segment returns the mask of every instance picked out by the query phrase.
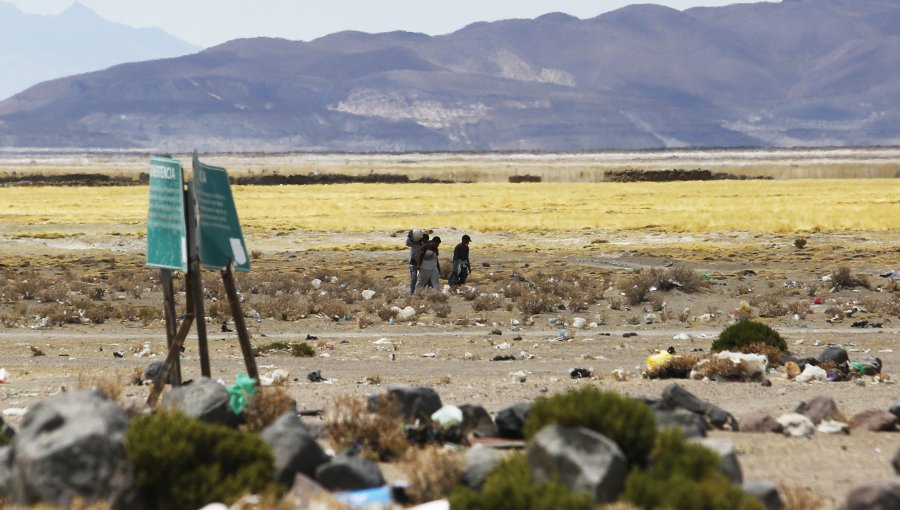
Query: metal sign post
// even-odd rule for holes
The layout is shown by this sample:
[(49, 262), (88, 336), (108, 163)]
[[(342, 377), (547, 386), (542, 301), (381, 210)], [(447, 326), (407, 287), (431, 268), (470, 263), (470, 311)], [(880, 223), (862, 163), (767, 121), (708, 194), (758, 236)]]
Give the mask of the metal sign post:
[[(249, 271), (249, 261), (226, 170), (199, 163), (196, 151), (193, 156), (194, 181), (188, 183), (186, 192), (180, 162), (168, 158), (154, 157), (151, 162), (147, 265), (161, 268), (161, 278), (164, 300), (168, 352), (164, 365), (151, 390), (147, 403), (156, 404), (165, 381), (175, 385), (181, 384), (180, 353), (192, 324), (196, 321), (201, 372), (204, 377), (210, 377), (211, 373), (204, 310), (201, 267), (220, 270), (248, 374), (258, 382), (259, 376), (237, 292), (232, 270)], [(181, 325), (177, 325), (172, 274), (173, 270), (185, 271), (186, 313)]]

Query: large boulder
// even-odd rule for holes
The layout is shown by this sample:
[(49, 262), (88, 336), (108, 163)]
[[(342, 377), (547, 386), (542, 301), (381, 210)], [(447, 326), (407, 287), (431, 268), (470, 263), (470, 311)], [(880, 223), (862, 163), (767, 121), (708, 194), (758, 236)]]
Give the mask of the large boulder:
[(331, 491), (349, 491), (373, 488), (382, 486), (385, 482), (381, 471), (376, 463), (361, 457), (350, 454), (339, 454), (329, 462), (318, 467), (315, 474), (315, 480), (325, 488)]
[(889, 480), (871, 481), (858, 486), (851, 490), (847, 497), (846, 501), (841, 505), (840, 510), (895, 510), (900, 508), (900, 478), (896, 478)]
[(463, 422), (461, 428), (464, 436), (471, 434), (477, 437), (497, 437), (497, 428), (492, 417), (482, 406), (476, 405), (465, 404), (458, 407), (462, 410), (463, 416)]
[(207, 423), (231, 426), (237, 426), (240, 418), (232, 412), (229, 404), (230, 396), (225, 386), (207, 378), (202, 378), (184, 386), (171, 388), (165, 394), (160, 404), (161, 408), (178, 411), (188, 416)]
[(742, 470), (739, 463), (735, 446), (730, 442), (718, 439), (710, 438), (696, 438), (691, 441), (702, 445), (717, 453), (720, 459), (720, 471), (734, 484), (739, 485), (743, 483), (743, 477)]
[(287, 487), (291, 487), (295, 480), (296, 474), (300, 473), (310, 478), (315, 476), (316, 469), (321, 465), (329, 461), (329, 457), (318, 444), (299, 419), (295, 412), (291, 411), (285, 413), (261, 432), (261, 437), (272, 449), (275, 459), (276, 481)]
[(743, 490), (747, 493), (761, 501), (767, 510), (781, 510), (784, 505), (780, 494), (776, 485), (770, 482), (764, 481), (754, 481), (743, 484)]
[(524, 427), (527, 416), (533, 404), (524, 402), (516, 404), (497, 413), (495, 420), (498, 436), (507, 439), (524, 439)]
[(687, 410), (683, 409), (668, 410), (664, 409), (655, 409), (657, 430), (662, 430), (668, 428), (678, 428), (686, 438), (705, 437), (709, 427), (706, 421), (702, 416)]
[(566, 484), (574, 492), (587, 492), (591, 494), (596, 504), (615, 500), (623, 488), (628, 473), (627, 462), (623, 453), (616, 443), (601, 434), (583, 427), (573, 427), (553, 424), (543, 428), (532, 439), (527, 448), (527, 454), (532, 476), (536, 482), (548, 481), (558, 477), (559, 481)]
[(739, 427), (737, 420), (728, 412), (709, 402), (703, 401), (678, 384), (671, 384), (665, 388), (662, 394), (662, 403), (667, 407), (673, 409), (684, 409), (700, 415), (714, 428), (728, 430), (737, 431)]
[(401, 385), (388, 385), (385, 395), (375, 395), (370, 398), (368, 404), (369, 410), (373, 412), (378, 410), (380, 399), (385, 399), (390, 405), (395, 406), (395, 411), (398, 416), (410, 421), (418, 420), (429, 420), (431, 415), (442, 407), (442, 402), (437, 392), (433, 388)]
[(465, 485), (475, 490), (480, 490), (489, 474), (498, 466), (502, 459), (499, 453), (495, 450), (481, 446), (477, 446), (467, 450), (464, 456), (465, 464), (460, 480)]
[(125, 435), (129, 423), (125, 411), (96, 393), (79, 391), (48, 398), (32, 406), (24, 417), (19, 432), (13, 439), (2, 458), (6, 475), (3, 488), (8, 503), (14, 505), (34, 505), (39, 503), (67, 507), (77, 498), (90, 502), (104, 500), (109, 502), (113, 508), (128, 508), (134, 506), (133, 473), (125, 453)]

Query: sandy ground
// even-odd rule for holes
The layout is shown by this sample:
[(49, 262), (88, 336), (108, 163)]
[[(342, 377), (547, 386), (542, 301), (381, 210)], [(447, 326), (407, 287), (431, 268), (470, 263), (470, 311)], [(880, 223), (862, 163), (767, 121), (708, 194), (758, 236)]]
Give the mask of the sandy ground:
[[(900, 379), (900, 317), (879, 311), (860, 312), (854, 317), (830, 323), (824, 311), (829, 304), (843, 308), (899, 299), (880, 273), (897, 263), (897, 234), (811, 235), (811, 250), (796, 250), (791, 239), (738, 233), (696, 236), (696, 242), (732, 240), (737, 248), (733, 256), (723, 258), (699, 251), (666, 248), (671, 242), (685, 242), (682, 236), (648, 233), (603, 233), (603, 244), (590, 244), (582, 234), (516, 236), (515, 240), (501, 234), (473, 233), (472, 256), (476, 270), (469, 283), (488, 292), (510, 281), (515, 271), (577, 271), (589, 278), (619, 278), (641, 268), (683, 264), (710, 275), (714, 285), (699, 293), (666, 292), (668, 310), (690, 309), (690, 320), (632, 324), (631, 317), (644, 318), (643, 304), (628, 310), (611, 310), (605, 299), (583, 312), (562, 311), (533, 315), (533, 325), (516, 309), (477, 312), (461, 295), (450, 296), (451, 312), (446, 320), (427, 313), (413, 322), (391, 324), (371, 315), (373, 324), (361, 329), (357, 322), (311, 316), (295, 321), (247, 320), (254, 345), (277, 341), (302, 342), (312, 334), (320, 348), (318, 357), (300, 358), (281, 352), (256, 358), (261, 374), (285, 368), (293, 379), (286, 388), (302, 410), (324, 409), (337, 394), (366, 395), (381, 392), (389, 383), (433, 386), (446, 404), (480, 403), (492, 413), (514, 404), (588, 384), (630, 395), (658, 397), (666, 386), (675, 382), (737, 416), (758, 409), (777, 416), (818, 395), (830, 395), (847, 417), (867, 409), (888, 409), (900, 396), (900, 389), (892, 382), (797, 383), (778, 372), (770, 373), (771, 387), (751, 383), (645, 379), (640, 376), (647, 353), (673, 346), (677, 352), (708, 351), (715, 336), (731, 322), (728, 313), (749, 297), (741, 289), (759, 293), (818, 283), (817, 292), (826, 302), (804, 317), (782, 316), (765, 320), (783, 335), (795, 356), (816, 356), (831, 342), (849, 349), (851, 360), (867, 354), (880, 357), (889, 379)], [(115, 322), (42, 328), (34, 324), (0, 329), (0, 366), (10, 373), (10, 381), (0, 386), (0, 403), (7, 421), (18, 427), (21, 411), (42, 398), (105, 377), (127, 378), (164, 354), (164, 323)], [(855, 432), (846, 435), (793, 439), (771, 434), (716, 432), (711, 435), (731, 441), (738, 447), (745, 480), (766, 480), (802, 488), (824, 498), (824, 508), (836, 508), (851, 488), (864, 481), (895, 476), (889, 462), (900, 447), (900, 433)], [(360, 268), (405, 288), (408, 276), (404, 251), (370, 252), (317, 251), (317, 246), (339, 244), (343, 237), (332, 233), (251, 234), (247, 240), (262, 254), (254, 263), (254, 271), (321, 268)], [(75, 271), (96, 272), (112, 257), (141, 267), (142, 240), (84, 236), (65, 240), (4, 240), (4, 267), (13, 268), (30, 260), (34, 266), (59, 258), (75, 259)], [(230, 382), (244, 367), (235, 333), (222, 333), (217, 321), (208, 323), (213, 376)], [(821, 277), (843, 265), (870, 279), (870, 287), (830, 292)], [(184, 379), (200, 377), (195, 334), (190, 335), (182, 360)], [(570, 324), (576, 316), (606, 324), (574, 330), (570, 341), (555, 341), (561, 321)], [(147, 387), (128, 385), (123, 398), (146, 399)], [(576, 367), (592, 369), (593, 379), (571, 380), (569, 370)], [(531, 358), (518, 361), (492, 361), (493, 356), (523, 352)], [(850, 323), (863, 317), (881, 328), (855, 328)], [(318, 370), (328, 381), (312, 384), (306, 375)], [(371, 233), (372, 239), (390, 238), (403, 245), (396, 233)], [(619, 368), (631, 374), (627, 381), (618, 381), (610, 374)], [(159, 292), (142, 299), (162, 303)], [(30, 346), (41, 348), (45, 356), (33, 356)], [(868, 249), (873, 237), (884, 249)], [(151, 356), (137, 355), (149, 343)], [(1, 305), (8, 310), (18, 304), (9, 300)], [(708, 312), (714, 316), (708, 323), (699, 318)], [(674, 336), (686, 332), (690, 339), (676, 340)], [(789, 299), (813, 299), (806, 293)]]

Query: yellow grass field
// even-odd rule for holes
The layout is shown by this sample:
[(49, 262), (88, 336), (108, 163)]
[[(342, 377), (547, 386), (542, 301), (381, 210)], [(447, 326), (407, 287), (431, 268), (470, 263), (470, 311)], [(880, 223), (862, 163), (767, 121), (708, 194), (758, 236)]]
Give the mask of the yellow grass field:
[[(714, 232), (742, 231), (788, 234), (810, 232), (894, 231), (900, 228), (900, 179), (844, 179), (834, 180), (725, 181), (656, 183), (402, 184), (362, 184), (294, 186), (235, 186), (234, 194), (243, 228), (248, 232), (299, 231), (339, 231), (356, 232), (402, 230), (414, 225), (430, 228), (453, 228), (486, 232), (551, 232), (589, 230), (611, 231)], [(0, 235), (20, 237), (60, 237), (69, 233), (142, 234), (145, 227), (149, 189), (144, 186), (122, 187), (0, 187)]]

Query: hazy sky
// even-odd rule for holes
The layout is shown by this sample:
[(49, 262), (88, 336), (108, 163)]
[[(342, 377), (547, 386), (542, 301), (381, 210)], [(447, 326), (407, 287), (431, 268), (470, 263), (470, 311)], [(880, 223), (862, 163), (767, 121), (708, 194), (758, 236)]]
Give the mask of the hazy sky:
[[(737, 3), (749, 3), (753, 0), (631, 0), (317, 0), (79, 0), (106, 19), (135, 27), (158, 27), (182, 39), (199, 46), (207, 47), (240, 37), (266, 36), (308, 41), (327, 34), (344, 30), (358, 30), (372, 33), (401, 30), (437, 35), (452, 32), (472, 22), (514, 18), (531, 18), (550, 12), (564, 12), (580, 18), (590, 18), (632, 3), (654, 3), (682, 10), (693, 6), (718, 6)], [(74, 0), (0, 0), (14, 4), (22, 11), (35, 14), (56, 14), (70, 6)]]

